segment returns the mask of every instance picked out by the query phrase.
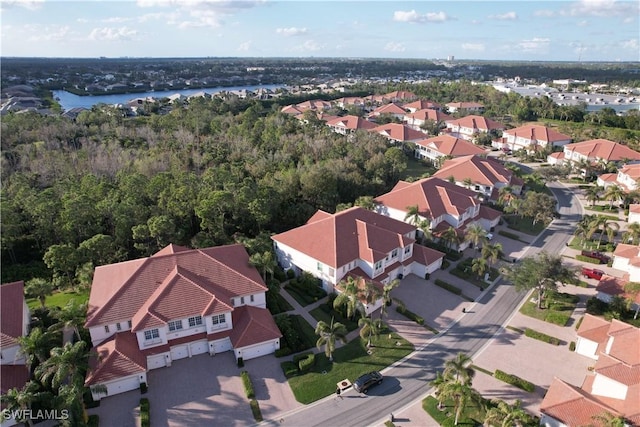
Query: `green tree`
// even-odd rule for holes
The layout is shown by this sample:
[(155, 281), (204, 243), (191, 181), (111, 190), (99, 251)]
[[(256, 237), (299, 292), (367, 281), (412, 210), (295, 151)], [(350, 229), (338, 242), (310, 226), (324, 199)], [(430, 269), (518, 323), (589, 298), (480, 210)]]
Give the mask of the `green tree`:
[(502, 255), (503, 248), (500, 243), (491, 244), (493, 243), (490, 243), (483, 245), (481, 254), (483, 258), (488, 260), (492, 268)]
[(473, 244), (477, 252), (481, 244), (484, 245), (488, 241), (487, 236), (487, 232), (484, 228), (477, 224), (471, 224), (465, 231), (465, 241), (469, 242)]
[(355, 200), (354, 205), (354, 206), (358, 206), (370, 211), (372, 211), (375, 209), (375, 205), (372, 196), (360, 196)]
[(484, 408), (484, 400), (480, 394), (468, 384), (454, 381), (446, 383), (442, 388), (440, 395), (443, 401), (449, 399), (453, 401), (455, 414), (454, 425), (458, 425), (461, 416), (467, 407), (473, 405), (479, 408)]
[(381, 332), (384, 328), (384, 325), (381, 319), (373, 319), (369, 317), (361, 317), (358, 322), (358, 326), (361, 326), (360, 335), (362, 339), (367, 339), (367, 347), (371, 347), (371, 341), (372, 337), (378, 338)]
[(470, 385), (475, 375), (475, 371), (471, 366), (472, 360), (466, 353), (458, 353), (455, 358), (447, 360), (445, 363), (445, 368), (443, 373), (445, 377), (452, 378), (453, 381), (464, 384)]
[(84, 326), (86, 319), (87, 309), (88, 303), (79, 303), (72, 299), (67, 302), (65, 306), (55, 312), (55, 317), (59, 320), (55, 327), (63, 331), (63, 334), (66, 329), (68, 329), (73, 331), (78, 341), (81, 339), (80, 331)]
[(323, 345), (325, 348), (325, 353), (331, 363), (333, 360), (333, 356), (336, 346), (336, 341), (340, 341), (345, 345), (347, 341), (346, 336), (348, 332), (345, 326), (338, 322), (334, 322), (332, 317), (330, 325), (323, 321), (319, 321), (315, 329), (316, 335), (319, 335), (316, 345), (319, 350)]
[(596, 215), (592, 220), (590, 224), (590, 234), (593, 235), (596, 231), (600, 232), (598, 240), (597, 248), (600, 248), (603, 236), (606, 234), (608, 238), (609, 242), (613, 243), (613, 239), (615, 234), (619, 229), (619, 225), (615, 222), (610, 220), (605, 216), (601, 215)]
[(75, 272), (81, 261), (77, 251), (71, 244), (62, 244), (58, 245), (53, 245), (48, 248), (43, 257), (45, 263), (54, 273), (54, 278), (59, 277), (64, 277), (66, 281), (65, 285), (72, 286)]
[(628, 425), (624, 417), (614, 414), (608, 411), (605, 411), (601, 413), (592, 417), (594, 421), (594, 426), (603, 427), (624, 427)]
[(475, 258), (472, 262), (472, 271), (476, 274), (479, 279), (482, 279), (487, 271), (488, 271), (489, 267), (487, 260), (484, 258)]
[(612, 210), (614, 202), (623, 200), (626, 194), (624, 190), (619, 186), (614, 184), (606, 188), (603, 196), (605, 200), (611, 202), (609, 206)]
[(277, 264), (272, 251), (271, 250), (260, 253), (255, 253), (249, 257), (249, 261), (250, 265), (256, 268), (262, 272), (263, 281), (267, 284), (267, 273), (272, 275)]
[(398, 305), (404, 306), (404, 303), (400, 300), (391, 296), (391, 292), (398, 286), (400, 285), (400, 280), (395, 279), (383, 286), (382, 297), (382, 304), (380, 312), (380, 319), (382, 319), (387, 312), (387, 308), (394, 300)]
[(590, 201), (593, 207), (601, 198), (602, 193), (603, 189), (602, 187), (595, 185), (596, 186), (591, 186), (585, 190), (585, 198), (589, 203)]
[(418, 205), (414, 205), (412, 206), (407, 206), (406, 209), (407, 211), (404, 218), (404, 221), (416, 226), (420, 223), (421, 219), (421, 217)]
[(531, 426), (532, 427), (537, 426), (533, 417), (524, 410), (521, 406), (521, 401), (517, 399), (512, 406), (503, 400), (492, 400), (493, 406), (486, 412), (484, 424), (491, 427), (510, 427), (514, 426), (519, 427)]
[[(18, 413), (21, 415), (16, 420), (16, 421), (28, 424), (30, 427), (34, 425), (33, 419), (30, 418), (31, 412), (29, 411), (32, 407), (33, 404), (42, 401), (49, 396), (49, 393), (41, 391), (41, 386), (36, 382), (30, 379), (21, 389), (13, 388), (9, 389), (6, 393), (1, 395), (0, 398), (3, 408), (11, 412)], [(0, 420), (4, 421), (4, 416), (0, 412)]]
[(445, 244), (448, 249), (452, 250), (454, 246), (458, 243), (458, 235), (455, 228), (451, 226), (450, 226), (447, 230), (443, 231), (440, 236), (440, 239), (444, 241)]
[(534, 225), (539, 222), (545, 222), (552, 220), (556, 213), (556, 203), (555, 199), (547, 194), (534, 192), (535, 191), (528, 191), (525, 195), (522, 207), (520, 209), (521, 213), (526, 216), (532, 218)]
[(33, 370), (35, 367), (44, 362), (49, 358), (50, 352), (58, 338), (58, 337), (50, 332), (46, 331), (39, 327), (34, 327), (28, 335), (19, 337), (18, 341), (21, 353), (25, 355), (27, 365)]
[(623, 243), (630, 243), (634, 245), (640, 244), (640, 223), (636, 222), (628, 224), (626, 232), (623, 235)]
[(38, 366), (35, 371), (35, 375), (44, 384), (50, 384), (54, 388), (60, 387), (63, 383), (68, 384), (77, 384), (82, 385), (84, 382), (83, 374), (88, 367), (89, 353), (86, 348), (86, 343), (83, 341), (79, 341), (73, 344), (67, 343), (62, 347), (55, 347), (51, 350), (50, 357)]
[(78, 247), (78, 255), (83, 263), (89, 261), (95, 266), (105, 265), (112, 263), (118, 259), (114, 242), (112, 237), (104, 234), (98, 234), (80, 243)]
[(358, 312), (364, 317), (365, 310), (362, 303), (358, 297), (359, 291), (357, 282), (352, 277), (348, 277), (346, 281), (345, 280), (341, 281), (343, 290), (338, 294), (333, 303), (334, 309), (339, 310), (346, 308), (346, 314), (347, 318), (353, 318)]
[(25, 292), (27, 296), (33, 298), (37, 298), (40, 303), (42, 308), (45, 308), (46, 297), (52, 294), (54, 290), (54, 286), (52, 282), (48, 280), (41, 278), (34, 278), (25, 282)]

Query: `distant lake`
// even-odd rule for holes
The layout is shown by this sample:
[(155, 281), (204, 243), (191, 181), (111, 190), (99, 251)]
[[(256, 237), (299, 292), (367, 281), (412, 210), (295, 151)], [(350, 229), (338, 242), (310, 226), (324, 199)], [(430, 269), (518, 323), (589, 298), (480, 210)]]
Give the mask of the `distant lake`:
[(269, 89), (273, 90), (284, 87), (282, 85), (258, 85), (254, 86), (238, 86), (190, 89), (181, 89), (171, 90), (153, 91), (134, 93), (119, 94), (97, 95), (79, 96), (63, 90), (56, 90), (52, 91), (54, 97), (59, 103), (64, 111), (79, 107), (83, 107), (88, 109), (97, 104), (102, 103), (110, 105), (119, 104), (124, 104), (133, 99), (138, 98), (153, 97), (158, 99), (179, 93), (185, 96), (189, 96), (201, 92), (205, 92), (211, 94), (218, 93), (222, 91), (234, 91), (243, 90), (253, 91), (259, 89)]

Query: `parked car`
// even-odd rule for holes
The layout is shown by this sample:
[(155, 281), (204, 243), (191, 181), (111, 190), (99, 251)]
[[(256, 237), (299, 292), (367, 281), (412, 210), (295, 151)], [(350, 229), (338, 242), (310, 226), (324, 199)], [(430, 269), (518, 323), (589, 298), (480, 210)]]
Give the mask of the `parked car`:
[(372, 371), (361, 376), (356, 379), (353, 383), (353, 387), (357, 392), (366, 394), (369, 388), (375, 385), (381, 384), (383, 380), (383, 377), (381, 373), (377, 371)]
[(597, 259), (602, 263), (606, 263), (610, 262), (611, 258), (608, 256), (598, 251), (582, 250), (580, 255), (592, 258)]
[(585, 277), (597, 280), (600, 280), (605, 273), (601, 270), (597, 269), (588, 268), (584, 267), (586, 268), (582, 268), (582, 275)]

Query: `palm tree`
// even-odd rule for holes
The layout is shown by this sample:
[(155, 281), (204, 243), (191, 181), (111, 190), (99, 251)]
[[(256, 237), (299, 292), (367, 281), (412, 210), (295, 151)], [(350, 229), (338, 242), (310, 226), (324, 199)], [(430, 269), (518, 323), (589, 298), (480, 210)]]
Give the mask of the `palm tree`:
[(249, 264), (254, 267), (262, 271), (262, 276), (265, 283), (267, 282), (267, 273), (273, 274), (275, 268), (277, 264), (272, 251), (266, 251), (262, 253), (255, 253), (249, 257)]
[(466, 408), (472, 404), (476, 405), (479, 409), (484, 406), (484, 400), (480, 394), (468, 384), (453, 381), (449, 381), (443, 386), (439, 396), (444, 401), (448, 399), (453, 399), (455, 415), (454, 425), (458, 425), (460, 417)]
[(453, 379), (449, 376), (445, 376), (442, 372), (438, 371), (435, 379), (430, 382), (430, 385), (436, 388), (435, 394), (438, 399), (438, 408), (441, 410), (443, 406), (444, 400), (441, 396), (442, 396), (442, 390), (449, 381), (450, 383)]
[(595, 231), (600, 230), (600, 234), (598, 242), (597, 248), (600, 248), (601, 243), (603, 235), (606, 234), (608, 238), (609, 242), (613, 243), (613, 238), (615, 233), (619, 228), (619, 224), (610, 220), (605, 216), (599, 215), (592, 219), (590, 232), (591, 236)]
[(627, 425), (624, 417), (617, 416), (608, 411), (604, 411), (603, 413), (593, 416), (592, 419), (596, 421), (595, 425), (605, 427), (624, 427)]
[(413, 205), (415, 206), (408, 206), (406, 207), (407, 211), (405, 217), (404, 216), (404, 221), (416, 226), (420, 223), (421, 219), (421, 218), (418, 205)]
[(463, 181), (463, 183), (467, 189), (470, 189), (473, 184), (473, 182), (471, 178), (465, 178)]
[(444, 241), (446, 246), (451, 250), (453, 249), (453, 245), (457, 243), (458, 241), (458, 236), (456, 231), (454, 227), (450, 226), (448, 229), (441, 233), (440, 238)]
[(524, 410), (521, 406), (521, 401), (517, 399), (512, 406), (503, 400), (493, 400), (492, 402), (495, 406), (488, 410), (485, 417), (484, 424), (488, 426), (503, 427), (509, 427), (516, 426), (518, 427), (531, 425), (533, 421), (533, 417)]
[(78, 340), (81, 340), (80, 332), (80, 328), (82, 328), (86, 320), (87, 307), (87, 303), (80, 304), (71, 299), (61, 310), (57, 310), (55, 315), (60, 322), (53, 327), (56, 329), (60, 329), (64, 331), (66, 329), (72, 328)]
[(487, 231), (478, 224), (472, 224), (466, 229), (465, 236), (465, 241), (471, 242), (474, 246), (477, 252), (480, 243), (484, 244), (488, 241), (487, 236)]
[(367, 338), (367, 347), (371, 347), (371, 340), (372, 336), (377, 338), (384, 327), (382, 320), (378, 319), (373, 319), (369, 317), (363, 317), (359, 319), (358, 324), (361, 328), (360, 333), (361, 338), (363, 339)]
[(640, 244), (640, 223), (634, 222), (628, 225), (626, 231), (623, 236), (623, 243), (630, 243), (634, 245)]
[(42, 308), (45, 308), (46, 297), (52, 294), (54, 289), (54, 285), (51, 281), (40, 278), (34, 278), (25, 282), (25, 291), (26, 295), (30, 297), (37, 298), (40, 303)]
[(606, 188), (604, 195), (604, 199), (610, 201), (610, 209), (614, 208), (613, 207), (613, 202), (621, 200), (625, 197), (625, 191), (619, 186), (614, 184)]
[(34, 425), (33, 420), (29, 417), (32, 404), (41, 400), (51, 393), (41, 391), (41, 387), (37, 382), (30, 380), (24, 385), (22, 389), (13, 388), (8, 390), (6, 393), (0, 396), (0, 401), (2, 404), (4, 409), (22, 415), (16, 421), (26, 423), (30, 426)]
[(592, 206), (595, 206), (596, 202), (600, 200), (601, 200), (601, 194), (604, 188), (597, 185), (589, 187), (585, 191), (585, 198), (589, 203), (590, 201)]
[(455, 358), (445, 361), (444, 377), (451, 377), (456, 382), (470, 385), (475, 375), (474, 369), (469, 366), (473, 360), (469, 356), (462, 352), (457, 354)]
[(497, 243), (493, 244), (489, 243), (484, 245), (483, 245), (481, 254), (483, 258), (487, 259), (490, 263), (491, 268), (499, 260), (502, 254), (503, 248), (501, 244)]
[(358, 295), (359, 291), (357, 282), (352, 277), (348, 277), (346, 281), (341, 281), (343, 290), (338, 294), (333, 303), (334, 309), (341, 310), (346, 306), (346, 318), (353, 318), (358, 311), (364, 316), (365, 309), (361, 301), (359, 300)]
[(86, 349), (86, 343), (83, 341), (79, 341), (73, 344), (67, 343), (62, 347), (56, 347), (51, 350), (51, 356), (36, 368), (35, 375), (40, 379), (43, 384), (51, 384), (53, 388), (57, 388), (64, 383), (74, 384), (78, 384), (82, 385), (84, 379), (81, 373), (85, 371), (88, 365), (89, 353)]
[(315, 333), (320, 336), (315, 346), (320, 349), (324, 344), (325, 348), (325, 353), (331, 363), (333, 360), (333, 354), (335, 350), (336, 340), (341, 341), (344, 345), (347, 341), (346, 336), (348, 332), (345, 326), (337, 321), (334, 324), (333, 317), (330, 325), (323, 321), (319, 321), (315, 329)]
[(573, 234), (577, 237), (580, 237), (581, 241), (581, 246), (584, 248), (586, 245), (587, 240), (589, 240), (592, 235), (594, 231), (591, 226), (591, 222), (593, 221), (593, 217), (587, 215), (580, 221), (576, 224), (576, 228)]
[(472, 262), (472, 272), (476, 273), (479, 279), (483, 279), (482, 278), (487, 271), (489, 267), (487, 260), (484, 258), (475, 258)]
[(512, 213), (522, 217), (522, 214), (521, 209), (523, 205), (523, 199), (515, 198), (514, 198), (504, 210), (508, 213)]
[(50, 332), (43, 331), (40, 327), (34, 327), (28, 335), (19, 337), (18, 341), (22, 352), (26, 357), (27, 364), (31, 370), (33, 369), (38, 365), (43, 363), (49, 356), (51, 350), (54, 346), (54, 341), (58, 338)]
[(427, 240), (427, 239), (431, 239), (433, 238), (433, 234), (431, 230), (431, 222), (428, 220), (422, 220), (417, 226), (418, 229), (422, 232), (423, 238), (423, 242)]
[(513, 193), (513, 188), (510, 186), (504, 186), (499, 189), (498, 194), (499, 194), (498, 201), (501, 204), (506, 206), (510, 205), (511, 200), (515, 198), (515, 196)]
[(380, 319), (382, 319), (386, 313), (388, 304), (389, 306), (393, 300), (400, 305), (405, 306), (399, 299), (391, 297), (391, 291), (397, 287), (400, 283), (400, 280), (394, 278), (389, 284), (384, 285), (382, 295), (382, 304), (380, 312)]

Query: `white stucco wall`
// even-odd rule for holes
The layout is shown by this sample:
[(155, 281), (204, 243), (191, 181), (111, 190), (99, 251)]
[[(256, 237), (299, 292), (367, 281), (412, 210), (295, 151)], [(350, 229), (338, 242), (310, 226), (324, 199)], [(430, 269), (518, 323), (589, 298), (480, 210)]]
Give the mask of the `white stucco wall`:
[(0, 365), (21, 365), (25, 364), (25, 357), (20, 350), (20, 346), (18, 345), (9, 346), (0, 348), (1, 359), (0, 360)]
[(594, 359), (598, 359), (598, 355), (596, 354), (598, 343), (581, 337), (577, 337), (575, 352), (584, 356)]
[(603, 375), (597, 374), (596, 375), (593, 382), (592, 390), (592, 394), (596, 396), (600, 396), (607, 397), (624, 400), (627, 394), (628, 388), (627, 386)]
[(540, 426), (545, 427), (569, 427), (559, 421), (545, 414), (542, 414), (540, 420)]

